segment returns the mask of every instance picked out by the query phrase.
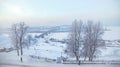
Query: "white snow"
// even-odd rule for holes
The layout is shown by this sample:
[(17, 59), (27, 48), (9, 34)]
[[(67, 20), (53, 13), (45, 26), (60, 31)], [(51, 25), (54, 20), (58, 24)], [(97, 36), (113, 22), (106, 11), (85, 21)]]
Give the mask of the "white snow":
[(110, 30), (106, 31), (105, 32), (103, 36), (103, 39), (108, 40), (115, 40), (120, 39), (120, 27), (110, 27), (109, 25), (108, 29)]
[(0, 48), (9, 48), (13, 46), (12, 44), (11, 46), (11, 40), (9, 34), (5, 33), (7, 34), (1, 34), (0, 37)]
[(59, 40), (67, 39), (69, 33), (67, 32), (61, 32), (63, 33), (59, 32), (61, 33), (51, 33), (47, 36), (50, 36), (46, 38), (53, 38)]
[[(66, 56), (66, 54), (64, 54), (64, 51), (66, 47), (66, 44), (58, 42), (52, 42), (48, 39), (53, 38), (59, 40), (67, 39), (69, 33), (67, 32), (59, 32), (61, 33), (57, 32), (59, 33), (51, 33), (45, 36), (45, 38), (37, 38), (37, 43), (31, 46), (30, 47), (28, 51), (25, 47), (24, 50), (24, 55), (23, 55), (25, 63), (26, 62), (39, 62), (37, 61), (42, 62), (44, 61), (36, 60), (35, 60), (28, 55), (33, 55), (46, 58), (55, 59), (58, 57), (60, 57), (62, 54), (62, 56)], [(103, 39), (107, 40), (111, 40), (111, 42), (107, 42), (109, 43), (105, 42), (107, 43), (109, 47), (103, 47), (98, 50), (101, 50), (101, 54), (95, 59), (106, 60), (120, 60), (120, 43), (119, 43), (116, 41), (114, 41), (120, 39), (120, 34), (119, 36), (120, 30), (119, 31), (120, 27), (110, 27), (111, 30), (109, 31), (105, 31), (105, 34), (103, 35)], [(20, 63), (19, 58), (16, 53), (16, 51), (11, 51), (13, 52), (1, 52), (0, 55), (0, 62), (3, 61), (7, 62), (14, 61), (14, 62), (19, 61)], [(12, 44), (11, 46), (10, 38), (8, 37), (11, 37), (7, 34), (3, 34), (1, 35), (0, 36), (0, 48), (8, 48), (13, 46)], [(35, 37), (35, 35), (39, 35), (42, 33), (30, 33), (27, 35), (32, 35), (32, 37)], [(47, 39), (48, 43), (45, 42)], [(66, 65), (62, 65), (64, 66), (66, 67)], [(71, 59), (73, 58), (68, 58)], [(71, 64), (70, 66), (72, 67)], [(115, 47), (112, 47), (113, 46)]]

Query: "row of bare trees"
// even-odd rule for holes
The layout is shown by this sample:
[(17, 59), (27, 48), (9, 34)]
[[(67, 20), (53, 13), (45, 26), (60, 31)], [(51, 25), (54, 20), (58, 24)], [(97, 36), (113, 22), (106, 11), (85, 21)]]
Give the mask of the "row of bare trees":
[(100, 37), (102, 36), (104, 32), (103, 28), (101, 24), (96, 22), (96, 23), (91, 22), (93, 21), (89, 21), (85, 24), (84, 25), (82, 21), (78, 21), (76, 20), (72, 23), (71, 30), (69, 35), (69, 39), (66, 50), (67, 50), (67, 54), (71, 56), (75, 56), (77, 61), (79, 61), (79, 59), (81, 56), (85, 58), (85, 61), (87, 57), (89, 61), (92, 61), (95, 56), (96, 56), (98, 51), (97, 48), (102, 45), (104, 45), (104, 40)]
[[(101, 24), (99, 23), (94, 23), (91, 21), (89, 21), (85, 24), (84, 25), (82, 21), (78, 21), (76, 20), (72, 23), (71, 30), (69, 35), (69, 39), (68, 44), (66, 50), (67, 50), (67, 54), (69, 54), (71, 56), (75, 56), (77, 61), (79, 61), (79, 59), (82, 55), (83, 57), (84, 55), (85, 61), (87, 57), (89, 61), (92, 61), (93, 59), (96, 55), (98, 50), (97, 49), (99, 46), (104, 45), (104, 41), (101, 37), (104, 32), (104, 31)], [(23, 53), (23, 48), (26, 35), (28, 26), (25, 26), (27, 25), (23, 22), (20, 23), (17, 23), (12, 25), (12, 30), (11, 28), (12, 33), (12, 37), (11, 38), (14, 45), (17, 51), (17, 55), (20, 56), (21, 63), (23, 61), (22, 57)], [(28, 44), (25, 45), (30, 45), (30, 41), (29, 39), (32, 37), (28, 36), (28, 40)]]

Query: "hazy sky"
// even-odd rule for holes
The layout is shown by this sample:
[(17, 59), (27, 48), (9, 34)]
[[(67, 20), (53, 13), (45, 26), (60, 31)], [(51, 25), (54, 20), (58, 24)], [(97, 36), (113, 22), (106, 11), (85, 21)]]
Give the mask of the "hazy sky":
[(103, 24), (108, 25), (120, 25), (120, 0), (0, 0), (0, 25), (6, 27), (8, 27), (13, 23), (24, 21), (25, 22), (29, 25), (32, 26), (52, 25), (62, 25), (67, 24), (65, 25), (70, 25), (74, 19), (80, 19), (84, 21), (89, 20), (97, 21), (101, 21)]

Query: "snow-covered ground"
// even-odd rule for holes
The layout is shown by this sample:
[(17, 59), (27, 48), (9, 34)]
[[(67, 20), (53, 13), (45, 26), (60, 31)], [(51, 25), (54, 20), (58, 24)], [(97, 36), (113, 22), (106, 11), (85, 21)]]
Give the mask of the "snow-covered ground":
[(59, 33), (53, 33), (48, 35), (47, 38), (53, 38), (59, 40), (67, 39), (67, 38), (69, 34), (68, 32), (63, 32)]
[(120, 39), (120, 27), (116, 26), (117, 27), (113, 27), (110, 26), (106, 28), (110, 30), (106, 31), (105, 32), (103, 36), (103, 39), (106, 40), (116, 40)]
[[(32, 55), (46, 58), (55, 59), (58, 57), (62, 56), (66, 56), (68, 55), (64, 54), (64, 51), (66, 47), (66, 44), (65, 43), (55, 42), (50, 41), (51, 38), (58, 40), (68, 39), (67, 38), (69, 33), (67, 32), (57, 32), (59, 33), (55, 32), (57, 33), (51, 33), (47, 35), (43, 38), (37, 38), (37, 43), (34, 44), (29, 47), (29, 49), (25, 48), (24, 47), (24, 52), (23, 59), (24, 57), (24, 62), (31, 63), (35, 62), (36, 63), (47, 63), (43, 60), (40, 60), (31, 58), (30, 55)], [(120, 30), (119, 31), (120, 27), (115, 27), (111, 28), (110, 26), (109, 30), (110, 29), (109, 31), (105, 31), (105, 35), (104, 33), (103, 38), (105, 40), (111, 40), (111, 42), (107, 42), (106, 41), (107, 45), (111, 45), (106, 47), (98, 48), (101, 50), (101, 54), (95, 59), (100, 60), (120, 60), (120, 43), (116, 42), (118, 41), (115, 41), (119, 39), (120, 41), (120, 34), (119, 36)], [(12, 51), (10, 52), (1, 52), (0, 55), (0, 62), (16, 62), (16, 60), (18, 64), (20, 61), (19, 62), (19, 57), (17, 56), (16, 51)], [(0, 48), (9, 48), (14, 46), (12, 45), (11, 44), (11, 40), (9, 35), (7, 34), (4, 34), (0, 35)], [(36, 35), (40, 35), (42, 33), (30, 33), (27, 35), (32, 35), (30, 36), (35, 37)], [(60, 66), (66, 67), (66, 65), (62, 65)], [(72, 67), (75, 67), (71, 65), (69, 65)], [(113, 46), (111, 48), (110, 46), (111, 46)], [(115, 66), (110, 66), (113, 67)]]
[(60, 64), (46, 63), (39, 63), (39, 65), (37, 64), (38, 65), (34, 64), (36, 65), (32, 64), (33, 65), (29, 64), (24, 64), (26, 63), (22, 64), (11, 64), (3, 65), (5, 64), (1, 65), (0, 66), (1, 67), (120, 67), (120, 65), (106, 64), (83, 64), (79, 65), (75, 64)]
[(1, 34), (0, 37), (0, 48), (8, 48), (14, 46), (12, 45), (11, 44), (11, 40), (9, 34), (5, 33), (7, 34)]

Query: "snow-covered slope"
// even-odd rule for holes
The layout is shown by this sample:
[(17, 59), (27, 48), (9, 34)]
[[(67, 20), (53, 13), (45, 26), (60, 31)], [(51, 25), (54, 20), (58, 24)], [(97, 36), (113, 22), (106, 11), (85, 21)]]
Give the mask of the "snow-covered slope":
[(7, 34), (1, 34), (0, 37), (0, 48), (9, 48), (13, 46), (12, 44), (11, 46), (11, 40), (9, 35)]
[[(24, 56), (26, 57), (30, 57), (30, 55), (32, 55), (42, 57), (53, 59), (57, 59), (55, 58), (62, 56), (60, 55), (65, 56), (67, 55), (63, 53), (65, 52), (64, 51), (66, 47), (66, 44), (65, 43), (55, 42), (50, 41), (51, 37), (52, 38), (59, 40), (67, 39), (69, 33), (67, 32), (57, 32), (59, 33), (55, 32), (57, 33), (51, 33), (47, 35), (43, 38), (37, 38), (37, 43), (31, 45), (29, 49), (29, 50), (25, 48), (24, 49)], [(100, 48), (101, 52), (101, 53), (98, 57), (97, 59), (108, 60), (120, 60), (120, 44), (113, 40), (117, 40), (120, 39), (119, 34), (120, 30), (119, 30), (120, 28), (111, 28), (111, 30), (109, 31), (105, 31), (105, 34), (103, 35), (103, 39), (107, 40), (111, 40), (112, 42), (113, 43), (108, 42), (107, 44), (114, 46), (114, 47), (107, 46), (105, 47)], [(7, 48), (12, 47), (9, 36), (8, 34), (3, 34), (1, 35), (0, 36), (0, 46), (1, 48), (5, 47)], [(13, 52), (4, 53), (0, 53), (0, 57), (1, 56), (9, 54), (9, 56), (13, 57), (12, 58), (12, 60), (15, 55), (16, 57), (15, 52), (16, 51), (11, 51)], [(27, 35), (32, 35), (32, 37), (36, 37), (34, 36), (39, 35), (42, 33), (30, 33)], [(26, 60), (28, 60), (27, 58)]]
[(106, 40), (116, 40), (120, 39), (120, 27), (108, 27), (109, 30), (107, 32), (106, 30), (103, 36), (103, 39)]

